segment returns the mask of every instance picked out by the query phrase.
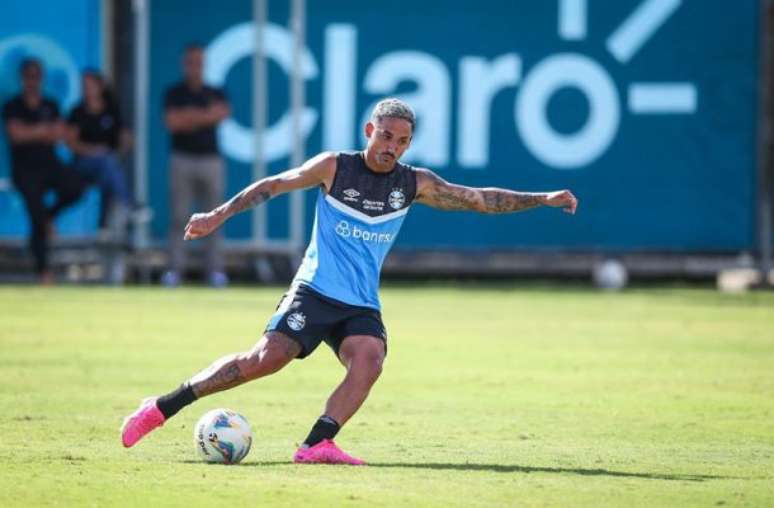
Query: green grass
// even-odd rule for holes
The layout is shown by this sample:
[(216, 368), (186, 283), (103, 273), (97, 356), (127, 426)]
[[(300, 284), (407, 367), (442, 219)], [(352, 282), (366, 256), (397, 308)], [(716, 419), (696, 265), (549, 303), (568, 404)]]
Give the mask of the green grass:
[[(774, 293), (727, 296), (701, 289), (646, 289), (613, 295), (578, 289), (465, 285), (390, 287), (383, 291), (384, 315), (391, 338), (385, 370), (367, 402), (336, 439), (345, 449), (370, 461), (368, 468), (292, 465), (289, 459), (344, 372), (323, 344), (310, 359), (295, 362), (276, 375), (197, 402), (131, 450), (121, 448), (117, 429), (123, 416), (133, 410), (141, 397), (169, 390), (220, 355), (249, 348), (258, 338), (283, 289), (182, 290), (0, 287), (0, 506), (218, 506), (360, 506), (774, 506)], [(212, 466), (197, 462), (191, 428), (199, 415), (214, 407), (230, 407), (244, 414), (254, 427), (254, 448), (241, 466)]]

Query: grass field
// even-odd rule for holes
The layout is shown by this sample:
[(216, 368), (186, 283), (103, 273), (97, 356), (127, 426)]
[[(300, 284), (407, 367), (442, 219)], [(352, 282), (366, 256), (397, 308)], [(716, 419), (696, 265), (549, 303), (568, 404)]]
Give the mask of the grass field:
[[(774, 506), (774, 293), (727, 296), (701, 289), (642, 289), (614, 295), (579, 289), (451, 285), (386, 288), (383, 292), (384, 315), (391, 337), (385, 371), (366, 404), (336, 439), (344, 449), (371, 462), (370, 467), (294, 466), (289, 460), (343, 372), (326, 346), (274, 376), (197, 402), (131, 450), (122, 449), (117, 431), (123, 416), (133, 410), (141, 397), (166, 391), (223, 353), (246, 349), (256, 340), (282, 292), (282, 288), (203, 290), (0, 287), (0, 506), (60, 505), (65, 506), (396, 506)], [(243, 413), (254, 426), (255, 446), (241, 466), (215, 466), (197, 462), (191, 428), (200, 414), (215, 407), (228, 407)]]

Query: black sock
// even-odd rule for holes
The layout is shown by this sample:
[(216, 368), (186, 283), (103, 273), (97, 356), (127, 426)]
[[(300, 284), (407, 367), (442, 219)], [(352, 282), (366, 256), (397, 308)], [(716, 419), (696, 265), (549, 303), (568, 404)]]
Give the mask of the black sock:
[(326, 439), (333, 439), (340, 429), (340, 425), (332, 418), (326, 415), (322, 415), (316, 422), (312, 428), (310, 433), (303, 444), (309, 447), (313, 446)]
[(194, 402), (197, 398), (189, 384), (185, 383), (175, 390), (165, 395), (158, 398), (156, 402), (158, 408), (164, 416), (167, 419), (179, 412), (184, 407)]

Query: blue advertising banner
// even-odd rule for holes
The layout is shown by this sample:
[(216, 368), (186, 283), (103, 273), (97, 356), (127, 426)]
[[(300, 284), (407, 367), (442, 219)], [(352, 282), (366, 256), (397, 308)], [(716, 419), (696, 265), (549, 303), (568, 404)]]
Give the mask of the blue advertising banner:
[[(341, 0), (334, 2), (307, 2), (307, 32), (302, 67), (308, 101), (302, 122), (309, 153), (363, 147), (362, 127), (375, 101), (385, 96), (404, 97), (415, 109), (419, 121), (406, 162), (431, 168), (447, 180), (474, 186), (495, 186), (524, 190), (572, 189), (581, 201), (574, 218), (551, 209), (501, 216), (440, 212), (417, 205), (409, 215), (397, 245), (403, 248), (548, 248), (616, 250), (724, 251), (750, 249), (754, 243), (758, 58), (758, 1), (740, 0), (731, 7), (721, 0), (520, 0), (511, 2), (458, 0), (394, 1), (387, 5)], [(255, 37), (250, 0), (228, 2), (168, 0), (151, 2), (150, 196), (157, 215), (152, 229), (157, 238), (166, 234), (168, 141), (162, 122), (163, 90), (180, 77), (180, 53), (187, 43), (197, 40), (207, 47), (207, 80), (226, 89), (234, 113), (219, 129), (219, 145), (228, 162), (228, 195), (249, 184), (253, 157), (251, 60)], [(271, 2), (264, 41), (269, 63), (269, 126), (266, 158), (273, 173), (286, 168), (291, 150), (288, 88), (292, 46), (287, 2)], [(287, 234), (287, 202), (281, 199), (269, 205), (269, 236), (281, 238)], [(245, 213), (227, 225), (228, 238), (249, 238), (251, 216)]]
[[(44, 66), (44, 93), (57, 101), (62, 117), (79, 101), (81, 93), (80, 72), (84, 67), (99, 68), (101, 63), (101, 0), (73, 0), (66, 2), (52, 2), (45, 0), (27, 0), (23, 2), (8, 2), (3, 5), (3, 14), (0, 18), (0, 99), (3, 103), (20, 91), (18, 67), (23, 58), (34, 57), (40, 59)], [(0, 237), (15, 237), (27, 235), (28, 223), (23, 203), (19, 195), (12, 189), (6, 140), (4, 131), (0, 143)], [(97, 192), (90, 192), (83, 199), (60, 216), (57, 221), (58, 233), (65, 235), (81, 235), (93, 232), (97, 223)]]

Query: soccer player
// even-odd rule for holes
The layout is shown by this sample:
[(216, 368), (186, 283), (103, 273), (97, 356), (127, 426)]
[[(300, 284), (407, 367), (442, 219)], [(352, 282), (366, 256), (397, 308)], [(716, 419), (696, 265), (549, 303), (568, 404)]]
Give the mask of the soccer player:
[(123, 421), (122, 442), (128, 448), (195, 400), (277, 372), (294, 359), (306, 358), (324, 340), (346, 368), (345, 377), (328, 399), (325, 409), (294, 456), (296, 463), (365, 464), (339, 449), (332, 439), (361, 406), (381, 372), (387, 349), (387, 335), (381, 317), (378, 290), (381, 266), (413, 201), (444, 210), (470, 210), (485, 213), (509, 213), (541, 206), (559, 207), (572, 214), (579, 203), (569, 190), (543, 193), (527, 193), (495, 188), (474, 188), (448, 183), (428, 169), (414, 167), (397, 162), (410, 145), (416, 116), (408, 105), (398, 99), (386, 99), (378, 103), (365, 127), (367, 146), (363, 152), (322, 152), (301, 166), (261, 180), (245, 188), (227, 202), (209, 212), (193, 214), (184, 231), (185, 240), (202, 238), (218, 228), (230, 217), (288, 191), (319, 187), (312, 237), (302, 263), (287, 293), (283, 296), (260, 341), (251, 350), (225, 356), (166, 395), (145, 399), (137, 410)]

